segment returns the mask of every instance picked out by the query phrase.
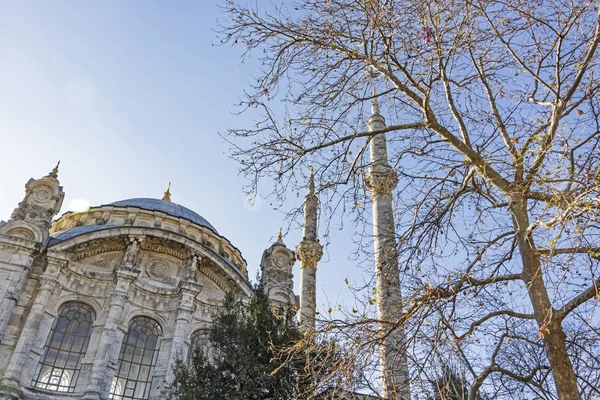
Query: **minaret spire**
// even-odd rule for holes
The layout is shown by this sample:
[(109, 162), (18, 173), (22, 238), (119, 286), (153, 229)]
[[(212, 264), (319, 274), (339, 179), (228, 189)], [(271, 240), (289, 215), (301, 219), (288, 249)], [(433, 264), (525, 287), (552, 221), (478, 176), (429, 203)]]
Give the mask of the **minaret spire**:
[(60, 160), (59, 160), (54, 168), (49, 172), (48, 176), (55, 178), (59, 177), (58, 176), (58, 173), (60, 164)]
[(372, 93), (372, 100), (371, 109), (372, 115), (380, 115), (380, 108), (379, 104), (378, 99), (375, 88), (373, 88)]
[[(366, 185), (371, 193), (373, 208), (373, 218), (377, 311), (383, 339), (380, 345), (380, 363), (382, 371), (382, 378), (383, 398), (387, 399), (410, 400), (410, 391), (404, 327), (401, 325), (392, 331), (388, 332), (403, 315), (395, 226), (394, 221), (392, 192), (398, 182), (397, 172), (388, 164), (386, 137), (385, 133), (373, 136), (370, 142), (370, 166), (365, 178)], [(369, 131), (376, 131), (385, 128), (385, 118), (381, 116), (379, 104), (375, 91), (373, 89), (372, 114), (368, 120)]]
[(315, 192), (314, 175), (314, 171), (312, 167), (308, 183), (308, 192), (304, 200), (304, 214), (303, 239), (296, 248), (296, 257), (301, 263), (300, 302), (300, 312), (299, 317), (301, 329), (306, 332), (315, 330), (316, 300), (316, 270), (318, 261), (321, 259), (323, 253), (321, 244), (319, 243), (317, 222), (318, 220), (319, 200)]
[(310, 166), (310, 174), (308, 184), (308, 195), (311, 196), (315, 195), (314, 173), (314, 169), (313, 166)]
[(171, 202), (171, 194), (170, 190), (171, 186), (171, 182), (169, 182), (167, 190), (165, 191), (163, 196), (162, 199), (164, 201)]

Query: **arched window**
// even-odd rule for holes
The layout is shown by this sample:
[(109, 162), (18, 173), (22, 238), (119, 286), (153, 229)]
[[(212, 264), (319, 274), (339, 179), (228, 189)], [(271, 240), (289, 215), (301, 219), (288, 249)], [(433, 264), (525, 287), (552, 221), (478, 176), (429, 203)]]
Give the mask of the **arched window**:
[(81, 360), (87, 350), (95, 316), (94, 310), (86, 304), (77, 302), (67, 302), (61, 306), (45, 346), (45, 353), (34, 376), (33, 384), (38, 387), (49, 390), (65, 392), (74, 392), (80, 369)]
[(123, 340), (120, 352), (119, 361), (119, 369), (111, 385), (111, 390), (109, 398), (114, 400), (135, 399), (148, 399), (151, 389), (152, 378), (153, 370), (156, 364), (158, 353), (158, 343), (161, 333), (161, 327), (154, 319), (141, 316), (133, 318), (130, 323), (128, 331)]
[(194, 351), (198, 346), (202, 351), (202, 352), (206, 357), (210, 359), (211, 353), (211, 348), (209, 340), (209, 335), (207, 330), (203, 329), (200, 329), (193, 332), (190, 338), (191, 345), (188, 354), (188, 363), (191, 361)]

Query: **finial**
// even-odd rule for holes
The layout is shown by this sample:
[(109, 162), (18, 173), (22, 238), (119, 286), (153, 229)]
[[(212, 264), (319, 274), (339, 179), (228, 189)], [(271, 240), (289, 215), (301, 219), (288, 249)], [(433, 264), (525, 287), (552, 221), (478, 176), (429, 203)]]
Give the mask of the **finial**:
[(51, 171), (49, 174), (49, 176), (56, 178), (58, 175), (59, 168), (60, 162), (60, 160), (59, 160), (56, 165)]
[(164, 193), (162, 200), (165, 201), (171, 202), (171, 194), (170, 190), (171, 186), (171, 182), (169, 182), (167, 190)]
[(282, 244), (283, 244), (283, 239), (282, 241), (283, 237), (282, 230), (281, 226), (279, 232), (278, 236), (277, 243)]
[(376, 92), (375, 88), (373, 88), (372, 93), (372, 102), (371, 109), (372, 115), (380, 115), (380, 108)]
[(308, 195), (314, 195), (315, 193), (314, 174), (314, 169), (312, 165), (308, 168), (310, 168), (310, 175), (308, 185)]

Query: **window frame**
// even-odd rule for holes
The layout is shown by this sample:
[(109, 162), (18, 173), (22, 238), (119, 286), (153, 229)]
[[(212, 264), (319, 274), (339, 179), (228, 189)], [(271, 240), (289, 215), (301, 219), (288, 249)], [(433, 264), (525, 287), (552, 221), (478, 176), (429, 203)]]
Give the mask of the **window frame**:
[(153, 318), (146, 316), (136, 316), (130, 320), (128, 329), (122, 340), (118, 361), (118, 368), (111, 384), (109, 399), (114, 400), (144, 400), (149, 398), (152, 388), (154, 371), (156, 366), (160, 349), (160, 343), (163, 331), (160, 323)]
[[(44, 346), (44, 354), (39, 361), (32, 382), (34, 387), (55, 392), (71, 393), (75, 391), (81, 368), (81, 362), (87, 352), (96, 317), (96, 312), (89, 304), (77, 300), (64, 302), (60, 307)], [(88, 324), (83, 333), (82, 323)]]

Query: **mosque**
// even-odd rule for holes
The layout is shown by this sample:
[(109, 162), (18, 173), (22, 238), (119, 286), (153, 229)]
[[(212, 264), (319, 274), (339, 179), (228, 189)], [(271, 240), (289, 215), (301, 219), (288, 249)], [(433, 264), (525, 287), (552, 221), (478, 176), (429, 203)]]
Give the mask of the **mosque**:
[[(0, 221), (0, 400), (63, 400), (74, 399), (97, 400), (154, 400), (163, 397), (164, 390), (173, 379), (173, 365), (177, 359), (187, 360), (191, 349), (198, 346), (210, 352), (206, 330), (228, 291), (247, 299), (251, 294), (246, 261), (239, 250), (201, 215), (172, 201), (169, 187), (161, 199), (133, 198), (93, 207), (83, 212), (68, 212), (57, 218), (65, 195), (58, 181), (58, 165), (48, 175), (26, 182), (24, 197), (7, 221)], [(399, 180), (387, 159), (385, 120), (380, 114), (377, 96), (373, 93), (372, 115), (369, 119), (370, 141), (370, 165), (364, 181), (372, 197), (378, 319), (384, 324), (402, 314), (398, 261), (396, 254), (392, 191)], [(304, 203), (303, 239), (293, 251), (284, 244), (281, 236), (264, 251), (260, 265), (262, 282), (273, 304), (297, 306), (300, 329), (307, 331), (315, 328), (316, 270), (323, 253), (317, 234), (319, 204), (311, 171)], [(404, 345), (404, 332), (401, 326), (386, 334), (379, 353), (382, 376), (382, 397), (411, 400)], [(300, 295), (293, 293), (292, 266), (297, 258), (300, 262)]]
[[(233, 292), (246, 299), (251, 293), (246, 261), (239, 250), (200, 214), (171, 201), (170, 187), (161, 199), (133, 198), (90, 208), (84, 212), (68, 212), (54, 220), (61, 208), (65, 192), (58, 181), (58, 165), (47, 176), (27, 181), (24, 198), (6, 222), (0, 221), (0, 399), (115, 399), (160, 399), (166, 385), (172, 381), (172, 368), (176, 359), (187, 359), (192, 347), (199, 346), (208, 351), (207, 329), (214, 314), (222, 304), (226, 292)], [(278, 240), (264, 251), (261, 263), (262, 281), (274, 304), (300, 306), (299, 321), (305, 328), (314, 322), (316, 264), (323, 252), (316, 235), (318, 202), (311, 177), (305, 208), (308, 212), (303, 241), (294, 252), (285, 245), (280, 234)], [(297, 256), (303, 265), (301, 295), (297, 296), (293, 293), (292, 268)]]

